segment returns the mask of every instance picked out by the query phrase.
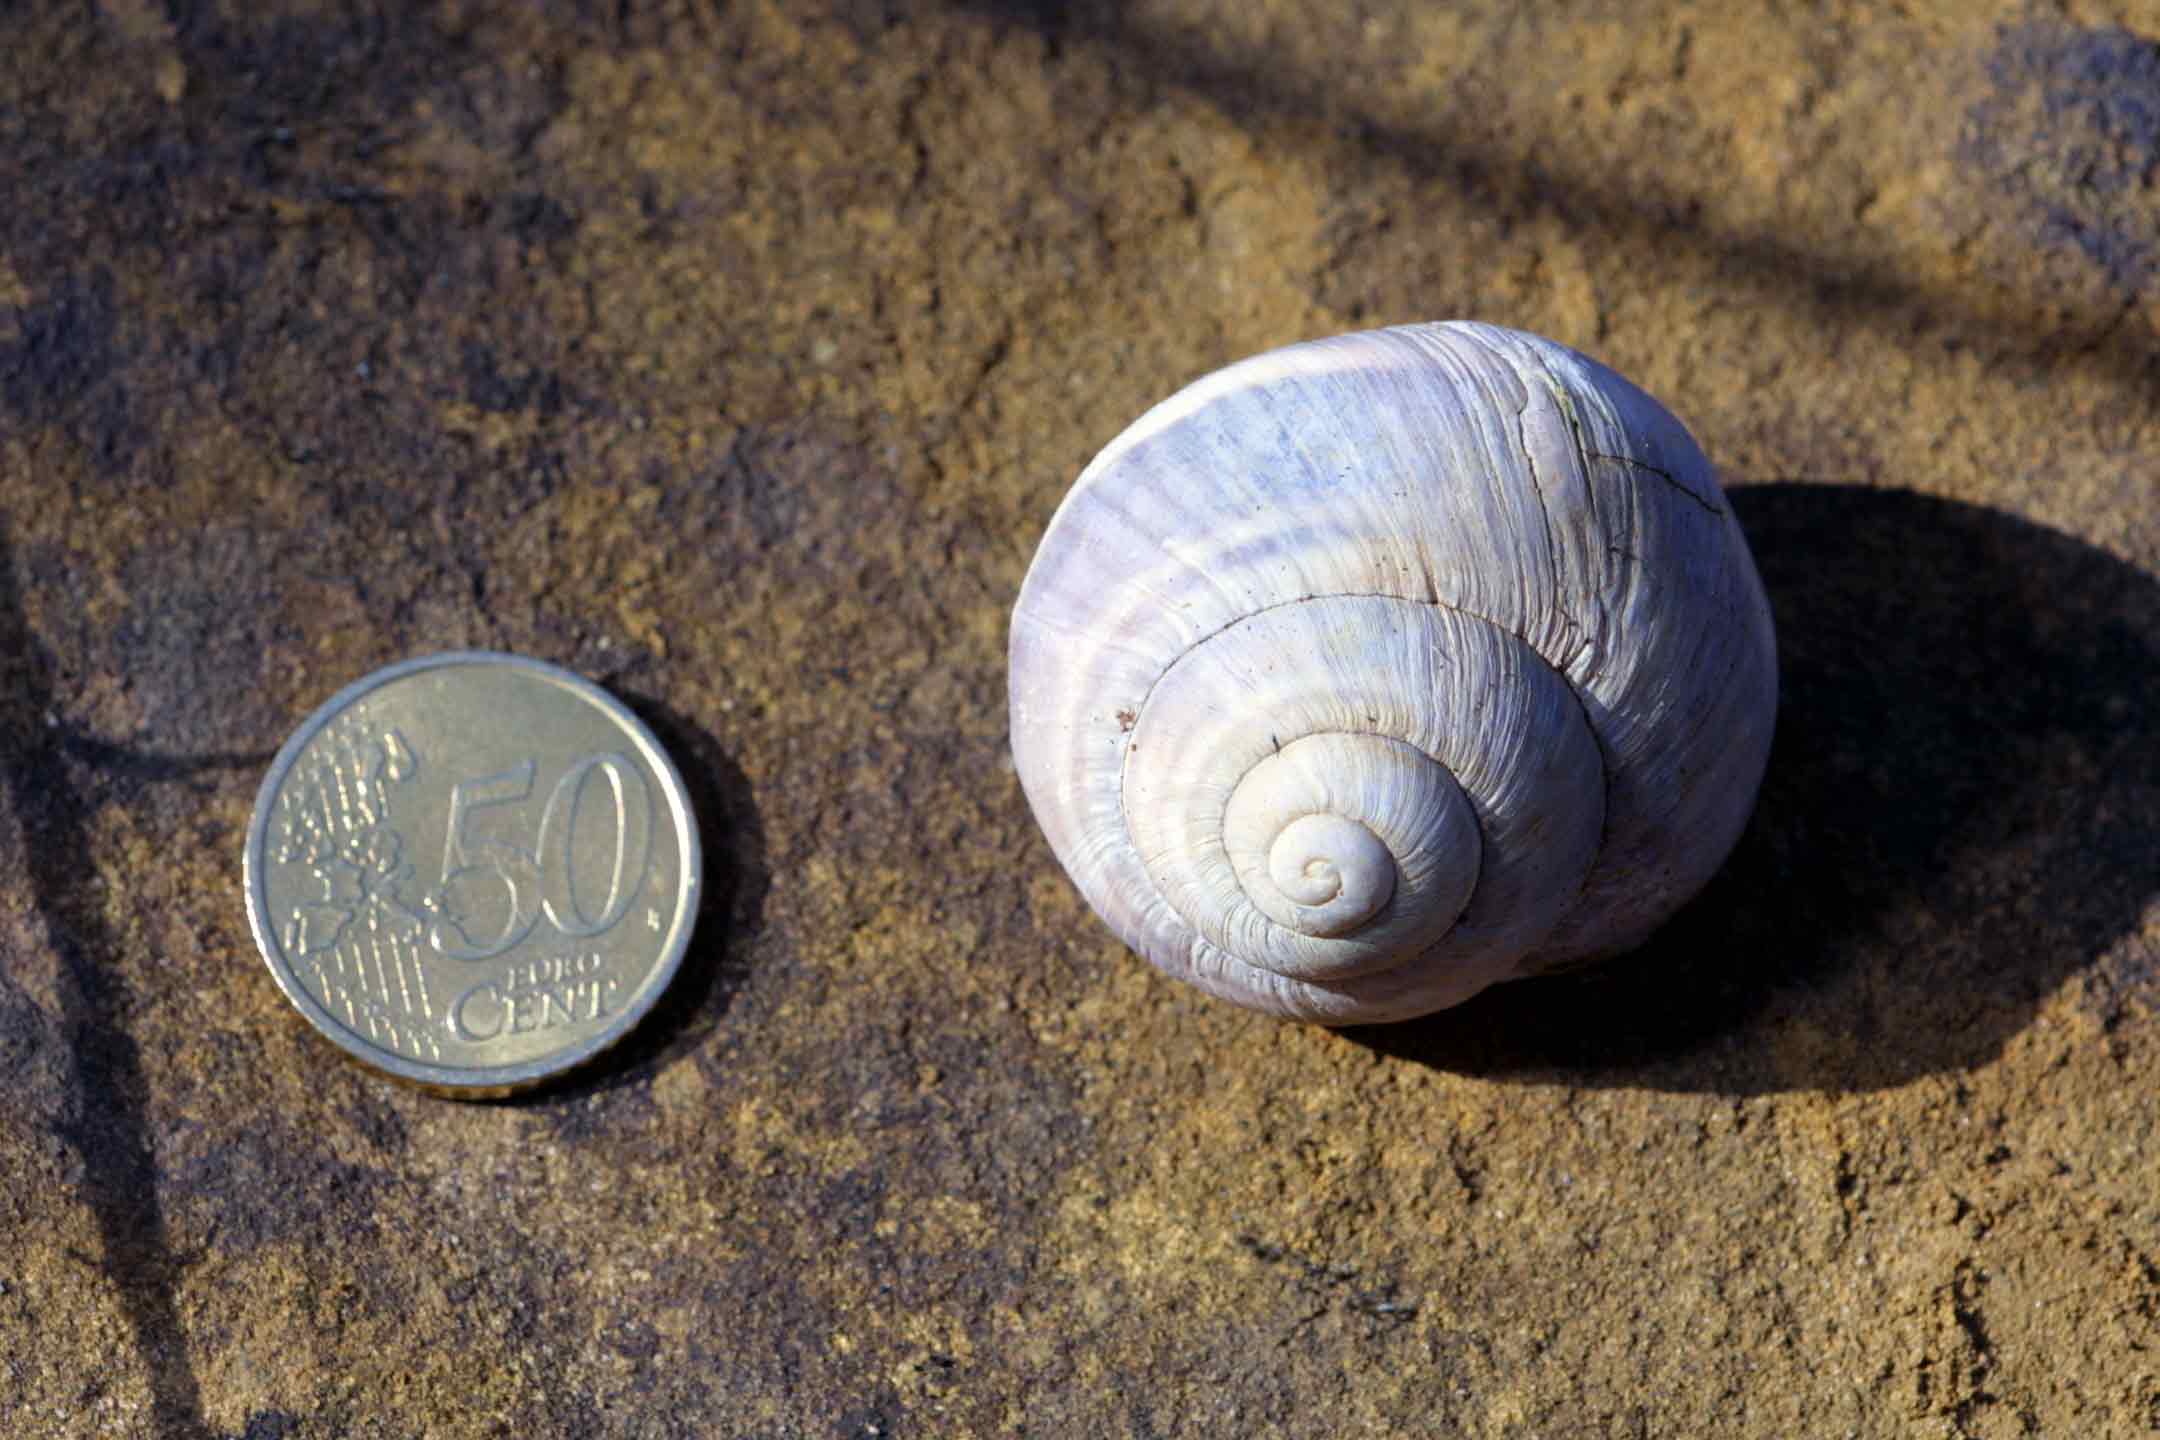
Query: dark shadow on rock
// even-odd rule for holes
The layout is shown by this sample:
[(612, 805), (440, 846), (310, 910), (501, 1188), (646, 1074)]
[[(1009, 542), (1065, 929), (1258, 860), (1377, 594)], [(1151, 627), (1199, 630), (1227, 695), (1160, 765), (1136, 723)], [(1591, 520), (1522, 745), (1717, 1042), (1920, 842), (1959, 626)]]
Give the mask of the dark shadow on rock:
[(1992, 510), (1898, 491), (1775, 483), (1730, 491), (1762, 571), (1780, 631), (1781, 700), (1776, 741), (1754, 818), (1731, 859), (1705, 892), (1639, 952), (1582, 974), (1503, 985), (1454, 1010), (1401, 1025), (1345, 1031), (1358, 1045), (1451, 1071), (1490, 1078), (1733, 1093), (1870, 1090), (1988, 1062), (2073, 972), (2092, 966), (2104, 1024), (2122, 1020), (2129, 998), (2160, 999), (2160, 978), (2104, 956), (2134, 930), (2160, 883), (2160, 582), (2073, 538)]
[(763, 904), (770, 887), (763, 830), (749, 780), (709, 731), (688, 717), (648, 697), (617, 690), (622, 700), (646, 723), (682, 773), (699, 830), (704, 875), (693, 934), (676, 977), (650, 1013), (624, 1040), (583, 1068), (515, 1099), (538, 1106), (575, 1101), (630, 1085), (643, 1085), (672, 1060), (699, 1047), (719, 1024), (745, 977), (743, 956), (762, 923)]
[(91, 819), (99, 802), (72, 763), (53, 708), (53, 661), (27, 622), (8, 538), (0, 533), (0, 770), (21, 836), (19, 864), (57, 960), (55, 984), (68, 1071), (63, 1095), (11, 1095), (11, 1103), (53, 1106), (53, 1130), (77, 1157), (79, 1196), (94, 1218), (99, 1238), (98, 1263), (119, 1299), (149, 1394), (148, 1433), (160, 1440), (205, 1440), (209, 1433), (174, 1298), (181, 1263), (168, 1247), (149, 1112), (150, 1082), (126, 1018), (135, 1001), (121, 963), (122, 947), (111, 926), (91, 838)]

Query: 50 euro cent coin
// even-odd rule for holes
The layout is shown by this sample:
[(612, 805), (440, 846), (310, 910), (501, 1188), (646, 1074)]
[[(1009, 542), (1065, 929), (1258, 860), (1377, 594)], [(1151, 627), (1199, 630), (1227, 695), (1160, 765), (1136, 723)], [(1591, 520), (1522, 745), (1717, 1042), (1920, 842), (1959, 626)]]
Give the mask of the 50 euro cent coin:
[(570, 672), (532, 659), (488, 652), (453, 652), (398, 663), (369, 675), (334, 695), (285, 743), (262, 784), (246, 841), (244, 875), (251, 930), (277, 984), (310, 1024), (350, 1055), (390, 1075), (443, 1093), (478, 1098), (514, 1093), (584, 1064), (621, 1039), (653, 1006), (680, 966), (696, 915), (701, 871), (697, 829), (680, 774), (647, 727), (614, 696)]

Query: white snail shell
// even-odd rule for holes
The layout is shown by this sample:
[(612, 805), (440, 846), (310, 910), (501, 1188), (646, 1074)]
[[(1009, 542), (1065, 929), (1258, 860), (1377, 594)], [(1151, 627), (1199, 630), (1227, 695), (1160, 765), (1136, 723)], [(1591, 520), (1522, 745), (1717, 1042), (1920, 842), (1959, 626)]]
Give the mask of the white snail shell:
[(1143, 416), (1094, 460), (1062, 503), (1030, 568), (1012, 619), (1011, 738), (1018, 775), (1055, 853), (1094, 908), (1129, 946), (1172, 975), (1253, 1008), (1335, 1024), (1403, 1019), (1455, 1004), (1495, 982), (1620, 952), (1637, 944), (1705, 883), (1738, 838), (1763, 774), (1776, 700), (1773, 624), (1749, 552), (1708, 463), (1678, 420), (1616, 373), (1550, 340), (1486, 325), (1448, 322), (1357, 334), (1275, 350), (1203, 378)]

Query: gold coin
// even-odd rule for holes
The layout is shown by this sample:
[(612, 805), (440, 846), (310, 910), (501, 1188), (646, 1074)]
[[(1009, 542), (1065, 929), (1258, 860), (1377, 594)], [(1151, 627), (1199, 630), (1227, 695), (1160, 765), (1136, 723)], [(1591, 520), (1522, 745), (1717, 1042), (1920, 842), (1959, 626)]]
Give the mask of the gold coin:
[(379, 1071), (446, 1093), (475, 1097), (509, 1094), (584, 1063), (620, 1038), (650, 1009), (678, 969), (695, 919), (701, 870), (697, 830), (680, 775), (649, 730), (619, 701), (581, 677), (532, 659), (485, 652), (454, 652), (395, 663), (345, 688), (316, 711), (281, 749), (261, 787), (245, 846), (244, 874), (251, 929), (274, 978), (293, 1005), (332, 1042)]

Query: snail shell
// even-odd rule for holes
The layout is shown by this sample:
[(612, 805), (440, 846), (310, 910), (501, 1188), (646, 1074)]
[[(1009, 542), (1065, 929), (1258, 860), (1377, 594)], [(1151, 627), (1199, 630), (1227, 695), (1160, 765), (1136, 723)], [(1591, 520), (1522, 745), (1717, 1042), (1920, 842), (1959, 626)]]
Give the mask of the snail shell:
[(1289, 346), (1207, 376), (1145, 414), (1092, 462), (1056, 512), (1013, 613), (1010, 660), (1012, 743), (1018, 775), (1056, 855), (1095, 909), (1128, 945), (1169, 974), (1256, 1009), (1334, 1024), (1403, 1019), (1455, 1004), (1495, 982), (1611, 955), (1636, 945), (1706, 882), (1739, 837), (1767, 761), (1776, 697), (1773, 625), (1749, 552), (1708, 463), (1678, 420), (1616, 373), (1552, 341), (1484, 324), (1408, 326)]

